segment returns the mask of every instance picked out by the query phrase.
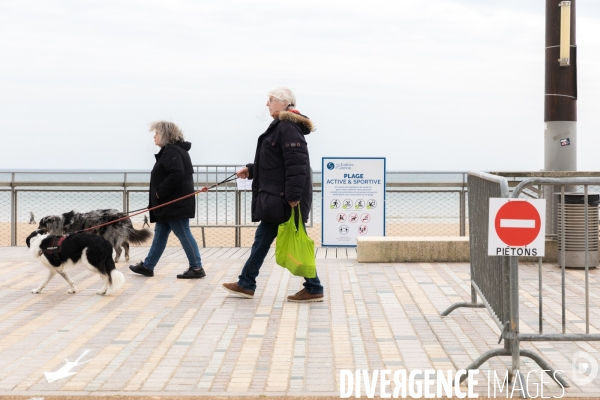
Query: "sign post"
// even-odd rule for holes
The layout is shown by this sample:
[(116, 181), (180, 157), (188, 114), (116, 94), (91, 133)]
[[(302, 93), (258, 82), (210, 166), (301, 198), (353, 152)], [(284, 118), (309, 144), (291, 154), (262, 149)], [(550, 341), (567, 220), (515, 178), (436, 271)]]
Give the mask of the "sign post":
[(526, 256), (543, 257), (545, 253), (545, 199), (522, 199), (490, 198), (489, 211), (488, 240), (488, 256)]
[(322, 210), (321, 221), (323, 246), (356, 246), (356, 238), (363, 236), (385, 236), (385, 158), (351, 158), (323, 157), (322, 162)]

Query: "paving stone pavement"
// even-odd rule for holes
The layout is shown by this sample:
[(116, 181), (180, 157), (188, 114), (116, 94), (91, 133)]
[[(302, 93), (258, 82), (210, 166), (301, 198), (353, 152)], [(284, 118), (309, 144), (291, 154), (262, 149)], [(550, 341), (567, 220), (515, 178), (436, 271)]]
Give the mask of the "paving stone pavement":
[[(304, 304), (286, 302), (286, 296), (302, 289), (302, 278), (294, 277), (269, 258), (261, 270), (255, 299), (244, 299), (229, 295), (220, 284), (236, 280), (245, 258), (204, 257), (206, 278), (199, 280), (177, 280), (174, 276), (188, 268), (181, 252), (165, 256), (151, 279), (132, 274), (124, 262), (117, 265), (127, 278), (123, 291), (113, 296), (96, 296), (100, 278), (77, 266), (70, 273), (79, 293), (67, 294), (67, 283), (57, 276), (40, 295), (30, 293), (47, 274), (23, 248), (0, 248), (0, 395), (90, 395), (237, 396), (244, 395), (295, 396), (340, 396), (340, 370), (398, 370), (433, 369), (458, 371), (486, 351), (498, 348), (499, 330), (485, 309), (459, 309), (443, 319), (439, 313), (455, 302), (470, 300), (469, 267), (468, 263), (362, 264), (351, 258), (318, 258), (318, 274), (325, 288), (325, 302)], [(581, 350), (600, 362), (599, 342), (524, 342), (521, 347), (538, 352), (555, 367), (562, 371), (572, 387), (566, 389), (566, 396), (599, 396), (600, 375), (591, 383), (578, 386), (571, 379), (573, 355)], [(521, 332), (537, 332), (537, 265), (527, 264), (520, 266), (521, 292)], [(560, 270), (549, 264), (544, 266), (544, 333), (560, 333)], [(583, 271), (567, 270), (567, 331), (581, 333), (584, 328)], [(510, 364), (510, 358), (493, 358), (481, 367), (474, 393), (488, 394), (488, 376), (504, 376)], [(600, 332), (600, 270), (590, 270), (591, 333)], [(57, 371), (67, 360), (75, 360), (89, 350), (69, 377), (48, 383), (43, 373)], [(561, 396), (562, 388), (544, 379), (544, 396)], [(524, 374), (540, 369), (532, 361), (522, 358)], [(211, 254), (247, 254), (237, 250)], [(137, 248), (133, 256), (142, 255), (147, 248)]]

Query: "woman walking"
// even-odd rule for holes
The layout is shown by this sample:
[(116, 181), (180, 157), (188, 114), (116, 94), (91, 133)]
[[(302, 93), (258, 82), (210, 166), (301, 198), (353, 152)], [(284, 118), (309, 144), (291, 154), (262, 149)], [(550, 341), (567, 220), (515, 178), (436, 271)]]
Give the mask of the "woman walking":
[[(163, 204), (194, 192), (193, 171), (192, 163), (188, 152), (192, 143), (185, 141), (183, 133), (177, 125), (171, 122), (159, 121), (151, 124), (150, 130), (155, 132), (154, 138), (155, 144), (161, 148), (156, 156), (156, 162), (151, 172), (149, 198), (149, 208)], [(169, 235), (172, 231), (179, 240), (189, 261), (189, 268), (183, 273), (176, 276), (180, 279), (197, 279), (205, 276), (197, 243), (190, 230), (189, 219), (195, 217), (195, 195), (154, 210), (150, 211), (150, 222), (155, 223), (153, 242), (146, 258), (138, 263), (129, 267), (135, 273), (149, 277), (154, 276), (154, 270), (166, 246)]]

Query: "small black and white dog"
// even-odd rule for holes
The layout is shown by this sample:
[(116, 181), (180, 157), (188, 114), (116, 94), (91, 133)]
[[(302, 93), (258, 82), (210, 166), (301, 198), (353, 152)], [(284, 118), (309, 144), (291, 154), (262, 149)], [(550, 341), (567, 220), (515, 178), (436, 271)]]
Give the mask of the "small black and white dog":
[(110, 285), (110, 293), (114, 293), (122, 287), (125, 281), (123, 274), (116, 269), (112, 256), (112, 245), (106, 240), (99, 236), (82, 233), (76, 233), (65, 236), (48, 235), (38, 229), (30, 234), (26, 239), (26, 243), (34, 257), (39, 258), (42, 265), (48, 269), (48, 274), (42, 282), (32, 293), (40, 293), (52, 278), (57, 274), (61, 275), (70, 285), (69, 293), (76, 293), (75, 284), (67, 274), (67, 269), (80, 262), (89, 270), (100, 275), (103, 280), (103, 286), (96, 294), (105, 295)]
[[(101, 209), (85, 213), (80, 213), (72, 211), (59, 215), (47, 216), (41, 219), (39, 224), (38, 229), (44, 230), (51, 235), (60, 235), (72, 233), (118, 219), (127, 215), (112, 209)], [(109, 241), (115, 250), (115, 263), (119, 261), (121, 253), (121, 246), (125, 251), (125, 260), (129, 261), (129, 243), (138, 244), (142, 244), (153, 235), (146, 229), (135, 230), (130, 218), (86, 232), (100, 236)]]

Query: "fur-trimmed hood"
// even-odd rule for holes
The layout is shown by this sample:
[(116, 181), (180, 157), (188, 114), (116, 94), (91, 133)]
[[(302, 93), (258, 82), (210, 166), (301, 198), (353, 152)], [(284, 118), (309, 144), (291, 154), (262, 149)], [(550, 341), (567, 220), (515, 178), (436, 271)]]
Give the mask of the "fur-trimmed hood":
[(281, 121), (285, 121), (295, 123), (299, 125), (303, 128), (302, 130), (304, 135), (308, 135), (309, 133), (314, 132), (316, 128), (313, 123), (308, 117), (297, 112), (285, 111), (280, 111), (278, 118)]

